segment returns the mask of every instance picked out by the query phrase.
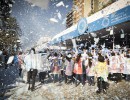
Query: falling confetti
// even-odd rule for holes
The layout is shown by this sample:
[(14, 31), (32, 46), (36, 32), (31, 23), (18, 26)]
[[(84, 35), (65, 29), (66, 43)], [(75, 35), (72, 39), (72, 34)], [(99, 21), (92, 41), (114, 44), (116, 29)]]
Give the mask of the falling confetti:
[(54, 18), (50, 18), (50, 21), (57, 23), (58, 23), (58, 20)]
[(32, 4), (31, 7), (34, 7), (36, 5)]
[(57, 15), (60, 20), (62, 19), (61, 13), (59, 12), (58, 11)]
[(102, 46), (101, 44), (102, 49), (106, 48), (105, 47), (105, 42)]
[(42, 28), (43, 31), (46, 29)]
[(95, 45), (96, 44), (99, 42), (99, 38), (94, 38)]
[(66, 8), (70, 7), (68, 6), (70, 5), (66, 5)]
[(92, 37), (96, 37), (97, 36), (96, 33), (90, 33)]
[(61, 3), (60, 1), (57, 5), (56, 3), (56, 7), (65, 6), (62, 0)]
[(121, 30), (122, 34), (124, 34), (124, 30), (122, 28)]
[(12, 7), (12, 4), (9, 4), (9, 7)]
[(110, 35), (113, 35), (113, 30), (110, 30)]
[(66, 18), (65, 18), (62, 23), (63, 24), (67, 23), (66, 22)]
[(28, 1), (30, 4), (31, 2), (33, 6), (36, 5), (34, 6), (38, 6), (44, 9), (47, 9), (49, 5), (49, 0), (43, 0), (45, 1), (41, 0), (25, 0)]

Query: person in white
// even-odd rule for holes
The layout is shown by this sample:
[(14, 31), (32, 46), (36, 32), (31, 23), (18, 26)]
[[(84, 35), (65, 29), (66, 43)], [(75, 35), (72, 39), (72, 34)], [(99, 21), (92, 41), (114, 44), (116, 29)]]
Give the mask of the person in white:
[[(70, 54), (69, 53), (66, 57), (65, 64), (65, 83), (71, 83), (73, 80), (72, 75), (74, 63), (72, 59), (72, 55)], [(70, 78), (70, 82), (66, 82), (68, 81), (68, 78)]]
[[(28, 90), (32, 89), (30, 90), (33, 91), (34, 90), (36, 75), (37, 77), (38, 70), (40, 70), (43, 66), (41, 58), (41, 55), (40, 54), (36, 54), (35, 50), (33, 47), (30, 51), (30, 53), (26, 56), (24, 60), (26, 69), (27, 71), (27, 81), (29, 84)], [(32, 78), (32, 85), (30, 88), (30, 81)]]
[(124, 70), (123, 74), (126, 76), (125, 79), (126, 81), (130, 81), (130, 50), (128, 50), (128, 54), (126, 56), (125, 63)]

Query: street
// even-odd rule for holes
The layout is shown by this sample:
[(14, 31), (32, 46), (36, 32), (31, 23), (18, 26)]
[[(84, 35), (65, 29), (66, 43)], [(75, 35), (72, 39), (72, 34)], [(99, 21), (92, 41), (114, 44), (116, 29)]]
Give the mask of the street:
[(129, 100), (130, 98), (130, 82), (125, 81), (123, 80), (117, 84), (111, 81), (109, 81), (110, 85), (108, 91), (107, 89), (107, 94), (96, 94), (96, 87), (98, 86), (89, 86), (86, 82), (85, 86), (78, 85), (76, 88), (74, 84), (66, 84), (62, 81), (61, 83), (54, 83), (50, 81), (47, 80), (49, 79), (46, 79), (44, 84), (41, 84), (37, 79), (35, 90), (32, 92), (28, 90), (28, 84), (25, 83), (21, 81), (19, 81), (18, 76), (18, 71), (15, 66), (11, 66), (6, 69), (2, 68), (0, 70), (0, 78), (1, 82), (0, 89), (0, 100), (38, 100)]

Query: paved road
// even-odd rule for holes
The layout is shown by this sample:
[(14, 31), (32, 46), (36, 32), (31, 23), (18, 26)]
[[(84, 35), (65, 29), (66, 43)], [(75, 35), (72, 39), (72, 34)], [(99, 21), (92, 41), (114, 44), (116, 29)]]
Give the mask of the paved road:
[(6, 87), (11, 84), (14, 84), (16, 82), (16, 78), (18, 78), (19, 77), (18, 72), (19, 72), (18, 67), (19, 66), (13, 66), (9, 65), (6, 70), (4, 67), (1, 67), (0, 70), (0, 88)]
[(3, 98), (4, 93), (8, 91), (10, 89), (8, 88), (13, 88), (13, 84), (15, 87), (16, 81), (16, 80), (19, 76), (18, 72), (19, 74), (18, 66), (10, 65), (9, 64), (6, 70), (4, 67), (0, 67), (0, 100)]

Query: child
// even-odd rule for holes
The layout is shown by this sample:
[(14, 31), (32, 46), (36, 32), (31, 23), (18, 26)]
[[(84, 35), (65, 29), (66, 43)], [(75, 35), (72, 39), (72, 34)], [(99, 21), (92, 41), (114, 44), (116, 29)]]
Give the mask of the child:
[(94, 68), (97, 78), (97, 83), (98, 91), (97, 89), (96, 93), (102, 93), (100, 92), (106, 93), (107, 86), (107, 82), (105, 81), (107, 81), (108, 73), (108, 69), (105, 61), (103, 56), (99, 53), (98, 60), (97, 64)]

